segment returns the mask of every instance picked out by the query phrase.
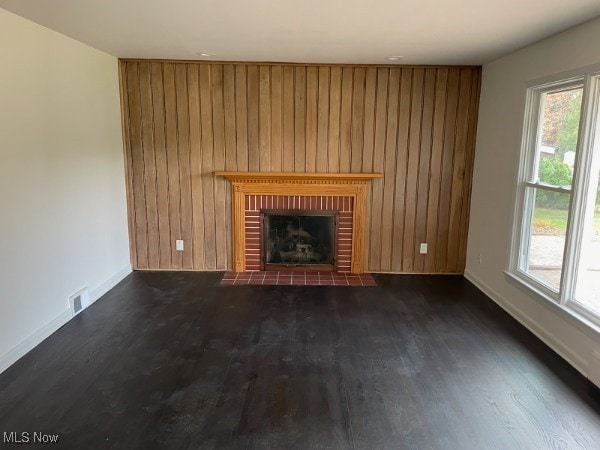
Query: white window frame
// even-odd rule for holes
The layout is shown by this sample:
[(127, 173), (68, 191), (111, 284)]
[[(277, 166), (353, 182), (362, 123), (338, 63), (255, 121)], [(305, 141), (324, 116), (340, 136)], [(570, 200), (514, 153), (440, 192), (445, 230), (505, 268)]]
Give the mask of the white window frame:
[[(521, 148), (510, 253), (506, 272), (509, 276), (534, 293), (566, 310), (572, 315), (596, 326), (600, 325), (600, 313), (592, 311), (574, 299), (575, 287), (581, 252), (587, 192), (590, 187), (590, 182), (593, 172), (600, 163), (600, 64), (533, 82), (527, 86)], [(543, 109), (542, 94), (577, 88), (582, 86), (583, 90), (579, 134), (571, 188), (565, 187), (549, 186), (532, 179), (531, 174), (537, 170), (538, 165), (536, 148), (542, 128), (539, 124), (541, 112)], [(570, 194), (569, 216), (567, 226), (560, 287), (558, 293), (527, 273), (521, 265), (522, 253), (529, 251), (531, 206), (533, 195), (526, 195), (527, 187)]]

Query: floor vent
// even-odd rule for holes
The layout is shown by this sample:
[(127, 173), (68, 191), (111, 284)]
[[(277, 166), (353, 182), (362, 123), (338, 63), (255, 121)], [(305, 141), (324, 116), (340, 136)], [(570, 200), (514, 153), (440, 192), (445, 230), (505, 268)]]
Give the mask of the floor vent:
[(87, 287), (75, 293), (69, 297), (69, 302), (73, 316), (77, 315), (79, 313), (89, 305), (89, 293)]

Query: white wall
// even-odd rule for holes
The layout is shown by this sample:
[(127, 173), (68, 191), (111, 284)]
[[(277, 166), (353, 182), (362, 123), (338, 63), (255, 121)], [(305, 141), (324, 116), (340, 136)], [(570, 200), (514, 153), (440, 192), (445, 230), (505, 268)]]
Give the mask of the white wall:
[(117, 59), (71, 39), (0, 9), (0, 184), (0, 372), (70, 318), (68, 296), (87, 285), (95, 299), (130, 271), (126, 214), (125, 182), (121, 134)]
[[(465, 275), (560, 354), (585, 375), (600, 377), (600, 373), (594, 374), (589, 371), (592, 350), (600, 351), (600, 334), (597, 328), (581, 324), (565, 311), (531, 294), (509, 281), (503, 272), (507, 267), (520, 148), (527, 82), (600, 62), (600, 19), (597, 19), (508, 55), (484, 66), (475, 162), (467, 261)], [(478, 263), (480, 253), (483, 261)]]

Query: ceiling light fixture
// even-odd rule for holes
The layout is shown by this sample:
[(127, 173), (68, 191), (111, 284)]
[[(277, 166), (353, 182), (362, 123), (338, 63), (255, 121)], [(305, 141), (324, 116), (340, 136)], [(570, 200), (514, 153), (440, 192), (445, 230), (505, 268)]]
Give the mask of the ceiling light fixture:
[(385, 59), (392, 61), (397, 61), (403, 59), (403, 56), (390, 56)]
[(195, 54), (202, 57), (212, 57), (216, 55), (212, 53), (208, 53), (198, 52)]

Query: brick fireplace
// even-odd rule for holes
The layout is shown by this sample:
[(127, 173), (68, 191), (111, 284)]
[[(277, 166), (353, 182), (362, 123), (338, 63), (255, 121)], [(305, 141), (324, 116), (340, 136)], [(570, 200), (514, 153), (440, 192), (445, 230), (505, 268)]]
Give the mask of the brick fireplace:
[[(281, 212), (288, 211), (293, 214), (299, 210), (312, 211), (337, 211), (335, 253), (335, 270), (339, 272), (364, 273), (364, 253), (366, 201), (366, 189), (368, 180), (383, 176), (379, 174), (325, 174), (279, 173), (216, 172), (216, 176), (224, 176), (232, 181), (232, 205), (233, 259), (235, 272), (257, 271), (265, 267), (261, 257), (261, 247), (264, 243), (261, 239), (261, 211), (274, 210)], [(319, 267), (310, 267), (315, 271)]]

